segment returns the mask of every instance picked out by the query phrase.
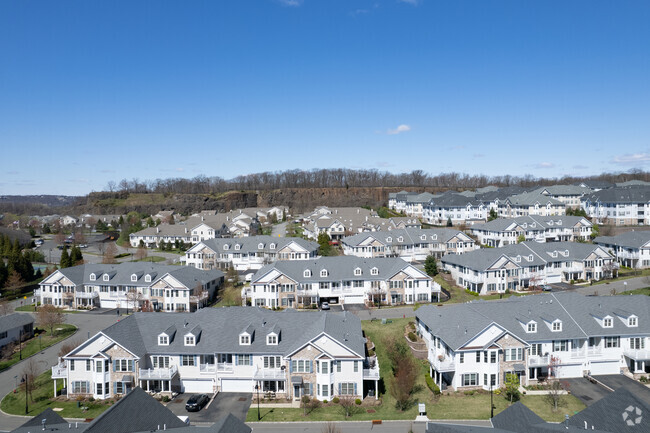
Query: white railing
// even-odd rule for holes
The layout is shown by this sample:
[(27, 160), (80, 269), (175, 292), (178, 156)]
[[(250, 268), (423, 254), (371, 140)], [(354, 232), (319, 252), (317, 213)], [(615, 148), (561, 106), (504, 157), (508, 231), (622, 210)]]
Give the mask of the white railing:
[(200, 372), (216, 372), (217, 370), (217, 368), (215, 364), (200, 364)]
[(40, 296), (41, 294), (41, 289), (35, 289), (33, 293), (34, 296)]
[(363, 371), (363, 379), (366, 380), (379, 380), (380, 376), (379, 371), (379, 369), (376, 365), (375, 368), (364, 368)]
[(139, 370), (139, 379), (170, 379), (174, 377), (178, 370), (177, 366), (174, 365), (169, 368), (142, 369)]
[(51, 378), (55, 379), (62, 378), (67, 378), (67, 367), (65, 362), (63, 362), (51, 368), (52, 372)]
[(624, 351), (624, 355), (634, 360), (650, 360), (650, 350), (644, 349), (625, 349)]
[(548, 366), (549, 364), (549, 357), (548, 355), (546, 356), (529, 356), (528, 359), (528, 363), (529, 367), (533, 367)]
[(217, 363), (217, 371), (220, 372), (232, 372), (233, 370), (233, 364), (231, 363)]
[(276, 369), (258, 369), (254, 372), (254, 380), (282, 380), (286, 379), (286, 374), (284, 370)]
[(449, 371), (455, 371), (455, 364), (452, 356), (440, 355), (430, 355), (429, 359), (432, 363), (435, 369), (440, 372)]
[(94, 298), (99, 296), (99, 293), (95, 292), (75, 292), (75, 296), (76, 298), (85, 299), (89, 299)]

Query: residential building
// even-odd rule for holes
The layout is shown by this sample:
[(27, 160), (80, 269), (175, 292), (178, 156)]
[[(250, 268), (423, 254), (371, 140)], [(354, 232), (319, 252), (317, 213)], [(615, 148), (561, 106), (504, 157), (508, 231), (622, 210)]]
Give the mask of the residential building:
[(550, 216), (565, 215), (566, 211), (566, 205), (561, 201), (536, 192), (524, 192), (524, 193), (513, 195), (498, 203), (498, 214), (500, 217), (511, 218), (522, 216), (536, 215), (541, 216)]
[(388, 231), (380, 231), (358, 234), (343, 238), (341, 242), (344, 254), (365, 258), (388, 257), (399, 257), (408, 262), (425, 260), (427, 256), (432, 255), (439, 258), (446, 254), (460, 254), (478, 248), (473, 239), (461, 231), (452, 229), (439, 228), (435, 229), (395, 229)]
[(352, 256), (340, 257), (321, 257), (313, 260), (289, 261), (279, 261), (261, 268), (252, 278), (250, 294), (252, 304), (268, 308), (308, 306), (326, 301), (335, 304), (359, 304), (381, 302), (393, 305), (405, 303), (430, 302), (432, 293), (439, 294), (440, 286), (432, 283), (431, 278), (423, 272), (399, 258), (360, 258)]
[(308, 395), (321, 400), (341, 396), (362, 397), (377, 389), (380, 371), (375, 359), (366, 357), (366, 340), (362, 333), (360, 319), (351, 313), (283, 311), (275, 312), (255, 307), (202, 308), (196, 312), (165, 315), (150, 313), (136, 313), (101, 331), (63, 357), (61, 363), (53, 369), (53, 379), (66, 379), (68, 397), (87, 396), (103, 399), (126, 393), (137, 385), (146, 391), (169, 395), (177, 393), (253, 392), (256, 385), (264, 395), (290, 399)]
[(501, 248), (486, 248), (459, 255), (442, 256), (441, 262), (444, 270), (449, 271), (457, 284), (481, 295), (499, 293), (503, 293), (507, 290), (514, 291), (547, 284), (580, 280), (598, 280), (610, 277), (616, 268), (614, 258), (604, 249), (597, 245), (569, 242), (541, 243), (530, 241), (505, 246)]
[(460, 224), (471, 223), (475, 221), (486, 221), (489, 213), (489, 208), (473, 197), (469, 197), (463, 194), (448, 192), (441, 195), (432, 197), (423, 207), (422, 216), (423, 220), (431, 224), (443, 225), (450, 221), (454, 224)]
[(589, 217), (593, 219), (598, 223), (611, 223), (617, 225), (646, 225), (650, 224), (650, 187), (644, 186), (638, 186), (634, 187), (619, 187), (601, 190), (589, 195), (585, 195), (582, 199), (581, 205)]
[(344, 236), (355, 233), (367, 231), (374, 231), (390, 225), (390, 220), (379, 218), (374, 211), (363, 208), (329, 208), (325, 206), (320, 206), (310, 213), (303, 215), (303, 234), (310, 239), (317, 239), (319, 234), (324, 233), (328, 235), (332, 240), (338, 240)]
[(319, 247), (317, 243), (294, 237), (251, 236), (242, 238), (218, 238), (205, 240), (196, 244), (186, 252), (185, 261), (188, 266), (193, 266), (199, 269), (226, 269), (233, 267), (239, 271), (258, 270), (264, 265), (280, 260), (306, 260), (316, 258)]
[(107, 308), (129, 308), (148, 311), (192, 311), (205, 305), (214, 295), (219, 287), (223, 284), (224, 276), (223, 272), (216, 270), (200, 270), (193, 267), (166, 265), (144, 262), (127, 262), (113, 265), (105, 264), (86, 264), (57, 270), (39, 283), (39, 290), (35, 294), (43, 306), (48, 304), (71, 309), (87, 309), (96, 307)]
[(650, 268), (650, 231), (630, 231), (614, 236), (603, 236), (595, 238), (593, 242), (602, 247), (615, 257), (617, 262), (623, 266), (638, 269)]
[(421, 223), (418, 218), (414, 217), (392, 217), (388, 219), (390, 223), (386, 229), (391, 231), (393, 228), (400, 229), (421, 229)]
[(589, 194), (592, 190), (589, 188), (576, 185), (553, 185), (542, 187), (534, 191), (534, 192), (554, 199), (564, 203), (565, 207), (576, 209), (580, 208), (581, 203), (581, 199), (585, 194)]
[(650, 342), (650, 297), (640, 295), (601, 297), (590, 297), (571, 292), (515, 297), (493, 302), (478, 301), (441, 307), (426, 305), (416, 311), (417, 330), (427, 345), (431, 376), (442, 389), (449, 388), (456, 390), (481, 388), (487, 390), (504, 386), (506, 373), (516, 374), (524, 387), (551, 378), (577, 378), (586, 375), (618, 374), (622, 372), (638, 376), (650, 372), (650, 351), (645, 349)]
[(570, 241), (586, 241), (590, 239), (593, 225), (587, 218), (576, 216), (528, 216), (512, 218), (499, 218), (485, 223), (472, 225), (470, 228), (472, 235), (476, 236), (480, 244), (492, 247), (499, 247), (517, 243), (520, 236), (524, 237), (526, 241), (547, 242)]
[(13, 313), (4, 316), (0, 316), (0, 349), (1, 349), (8, 345), (34, 337), (34, 319), (30, 314), (18, 313)]

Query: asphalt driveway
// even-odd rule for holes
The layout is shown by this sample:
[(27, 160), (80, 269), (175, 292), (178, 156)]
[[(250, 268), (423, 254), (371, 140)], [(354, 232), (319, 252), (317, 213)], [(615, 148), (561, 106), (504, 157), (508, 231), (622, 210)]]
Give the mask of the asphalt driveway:
[(622, 388), (626, 388), (637, 397), (650, 406), (650, 389), (641, 383), (621, 374), (617, 375), (606, 375), (595, 376), (593, 377), (605, 385), (615, 390)]
[(216, 397), (211, 400), (206, 407), (197, 412), (189, 412), (185, 410), (185, 405), (187, 401), (193, 394), (179, 394), (179, 395), (166, 406), (177, 416), (189, 416), (190, 423), (213, 423), (230, 413), (244, 422), (251, 403), (252, 393), (218, 393)]
[(611, 393), (603, 386), (591, 382), (585, 378), (570, 378), (561, 380), (568, 383), (570, 393), (582, 401), (587, 407), (604, 397)]

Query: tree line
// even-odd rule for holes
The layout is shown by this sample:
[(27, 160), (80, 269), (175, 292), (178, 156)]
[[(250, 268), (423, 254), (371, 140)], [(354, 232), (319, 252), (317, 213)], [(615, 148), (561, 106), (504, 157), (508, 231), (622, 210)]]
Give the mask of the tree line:
[(271, 190), (287, 188), (339, 188), (362, 187), (425, 188), (438, 188), (463, 190), (484, 187), (490, 185), (501, 187), (513, 186), (528, 187), (558, 184), (572, 184), (584, 181), (605, 181), (614, 183), (632, 180), (650, 181), (650, 172), (634, 169), (627, 172), (602, 174), (588, 177), (570, 176), (551, 178), (536, 177), (529, 174), (522, 176), (501, 175), (491, 176), (481, 174), (451, 173), (430, 174), (420, 170), (397, 174), (371, 169), (367, 170), (339, 169), (316, 169), (312, 170), (291, 170), (243, 175), (227, 180), (220, 177), (197, 176), (191, 179), (181, 178), (155, 179), (156, 180), (124, 179), (118, 182), (110, 181), (105, 188), (107, 192), (118, 193), (208, 194), (225, 192), (235, 190)]

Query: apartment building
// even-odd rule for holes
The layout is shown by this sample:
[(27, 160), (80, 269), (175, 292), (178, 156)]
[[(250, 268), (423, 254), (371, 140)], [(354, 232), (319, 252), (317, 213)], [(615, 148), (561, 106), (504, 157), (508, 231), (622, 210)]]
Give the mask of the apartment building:
[(98, 333), (63, 357), (60, 364), (52, 368), (53, 380), (66, 379), (68, 397), (91, 396), (97, 399), (104, 399), (127, 393), (137, 385), (146, 391), (170, 395), (176, 393), (253, 392), (258, 385), (261, 393), (279, 398), (298, 399), (305, 394), (325, 401), (337, 396), (363, 397), (377, 390), (379, 367), (375, 358), (368, 358), (359, 318), (350, 313), (284, 311), (276, 312), (254, 307), (203, 308), (197, 312), (166, 315), (150, 313), (136, 313)]
[(186, 252), (185, 259), (186, 264), (200, 269), (227, 269), (233, 267), (239, 271), (258, 270), (264, 265), (280, 260), (307, 260), (317, 257), (319, 246), (316, 242), (308, 241), (301, 238), (289, 237), (252, 236), (250, 237), (228, 239), (224, 238), (219, 238), (202, 241), (195, 245)]
[(359, 304), (380, 302), (392, 305), (431, 301), (432, 293), (438, 296), (441, 286), (432, 283), (432, 279), (423, 272), (399, 258), (360, 258), (352, 256), (340, 257), (321, 257), (313, 260), (301, 261), (280, 261), (262, 268), (252, 278), (250, 294), (252, 305), (268, 308), (306, 306), (327, 302), (335, 304)]
[(488, 218), (489, 209), (483, 203), (465, 195), (448, 192), (438, 196), (434, 196), (429, 202), (424, 205), (422, 215), (423, 220), (430, 224), (435, 224), (440, 225), (448, 223), (449, 219), (454, 224), (458, 224), (471, 223), (475, 221), (484, 221)]
[(498, 203), (498, 216), (506, 218), (510, 218), (533, 215), (544, 216), (552, 216), (565, 215), (566, 211), (566, 205), (561, 201), (536, 192), (524, 192), (524, 193), (513, 195)]
[(35, 293), (42, 305), (52, 305), (63, 308), (76, 309), (88, 309), (96, 307), (107, 308), (130, 308), (136, 310), (173, 312), (182, 311), (191, 311), (206, 305), (223, 283), (224, 273), (217, 270), (200, 270), (193, 267), (166, 265), (144, 262), (127, 262), (120, 264), (86, 264), (57, 270), (39, 283), (39, 288)]
[(524, 236), (526, 241), (547, 242), (572, 241), (586, 241), (590, 239), (593, 225), (588, 219), (578, 216), (529, 216), (513, 218), (499, 218), (485, 223), (472, 225), (470, 228), (472, 235), (476, 236), (480, 244), (492, 247), (499, 247), (517, 243), (520, 236)]
[(478, 248), (473, 239), (461, 231), (452, 229), (395, 229), (388, 231), (380, 231), (358, 234), (343, 238), (341, 242), (344, 254), (365, 258), (388, 257), (398, 257), (408, 262), (425, 260), (427, 256), (432, 255), (439, 258), (446, 254), (461, 254)]
[(594, 243), (601, 246), (614, 256), (620, 265), (637, 269), (644, 269), (650, 267), (650, 231), (630, 231), (614, 236), (602, 236), (594, 239)]
[(617, 225), (646, 225), (650, 224), (650, 187), (642, 185), (637, 186), (617, 187), (598, 191), (583, 197), (581, 202), (581, 206), (590, 218), (595, 219), (597, 223), (611, 223)]
[(594, 375), (626, 373), (637, 376), (650, 373), (650, 352), (646, 348), (650, 341), (650, 298), (641, 295), (627, 296), (590, 297), (568, 292), (509, 298), (502, 301), (486, 302), (478, 301), (441, 307), (426, 305), (416, 311), (417, 331), (426, 342), (431, 375), (440, 387), (456, 390), (481, 388), (486, 390), (503, 386), (506, 373), (517, 374), (522, 385), (530, 385), (549, 378), (577, 378), (587, 374)]
[(535, 192), (545, 196), (550, 197), (563, 203), (568, 208), (578, 209), (581, 205), (581, 199), (584, 195), (593, 192), (590, 188), (577, 185), (552, 185), (550, 186), (546, 186), (535, 190)]
[(457, 284), (481, 295), (497, 293), (503, 293), (507, 290), (519, 290), (542, 285), (577, 280), (598, 280), (610, 277), (617, 267), (613, 257), (604, 249), (597, 245), (569, 242), (541, 243), (530, 241), (497, 248), (482, 249), (460, 255), (446, 255), (441, 260), (443, 269), (449, 271)]

